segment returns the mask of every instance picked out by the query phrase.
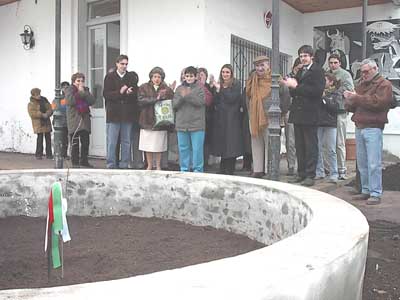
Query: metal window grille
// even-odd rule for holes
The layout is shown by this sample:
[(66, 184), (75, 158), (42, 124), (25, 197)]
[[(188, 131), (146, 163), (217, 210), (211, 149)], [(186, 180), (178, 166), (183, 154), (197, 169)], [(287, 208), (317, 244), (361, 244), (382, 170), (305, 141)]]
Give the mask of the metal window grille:
[[(272, 49), (248, 40), (239, 37), (231, 34), (231, 64), (232, 64), (235, 76), (241, 83), (242, 90), (243, 89), (251, 71), (254, 67), (252, 63), (255, 58), (260, 55), (267, 55), (271, 60)], [(289, 63), (292, 57), (284, 53), (280, 53), (280, 74), (285, 75), (289, 73)]]

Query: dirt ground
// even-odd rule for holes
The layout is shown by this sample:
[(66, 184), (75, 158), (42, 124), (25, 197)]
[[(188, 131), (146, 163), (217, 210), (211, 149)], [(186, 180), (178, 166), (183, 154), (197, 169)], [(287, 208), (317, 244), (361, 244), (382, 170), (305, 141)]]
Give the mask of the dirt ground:
[[(363, 300), (400, 300), (400, 216), (398, 216), (398, 222), (395, 223), (377, 219), (369, 222), (370, 229), (367, 262), (363, 291)], [(383, 188), (384, 192), (383, 201), (385, 201), (385, 192), (392, 191), (400, 191), (400, 163), (396, 163), (388, 166), (383, 170)], [(350, 187), (342, 187), (331, 192), (334, 196), (347, 200), (351, 198), (351, 191), (354, 190)], [(352, 202), (368, 216), (368, 210), (373, 209), (379, 209), (379, 207), (367, 207), (363, 204)], [(349, 185), (354, 187), (354, 181)], [(395, 200), (400, 201), (400, 199)]]
[(176, 221), (151, 218), (140, 218), (128, 216), (104, 217), (99, 218), (70, 216), (68, 219), (72, 240), (64, 245), (64, 279), (60, 279), (61, 273), (59, 269), (52, 272), (50, 282), (48, 282), (47, 263), (47, 258), (44, 253), (44, 239), (46, 220), (42, 218), (21, 217), (0, 218), (0, 289), (28, 288), (43, 287), (99, 281), (122, 278), (182, 267), (233, 256), (251, 251), (265, 246), (246, 237), (208, 227), (198, 227), (189, 225)]

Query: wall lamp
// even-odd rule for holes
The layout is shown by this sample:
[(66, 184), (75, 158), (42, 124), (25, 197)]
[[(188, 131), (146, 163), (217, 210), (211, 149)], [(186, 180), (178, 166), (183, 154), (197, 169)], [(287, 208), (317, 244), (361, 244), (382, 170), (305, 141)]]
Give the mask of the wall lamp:
[(25, 25), (24, 28), (24, 32), (20, 34), (21, 39), (25, 50), (28, 50), (34, 47), (35, 43), (33, 38), (34, 34), (30, 26), (29, 25)]

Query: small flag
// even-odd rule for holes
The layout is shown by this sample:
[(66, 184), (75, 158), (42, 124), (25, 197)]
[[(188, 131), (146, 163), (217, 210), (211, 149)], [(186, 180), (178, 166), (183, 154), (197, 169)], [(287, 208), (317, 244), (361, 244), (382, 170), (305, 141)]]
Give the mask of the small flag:
[(66, 217), (67, 205), (67, 200), (62, 197), (62, 188), (60, 182), (57, 182), (52, 185), (52, 187), (49, 198), (48, 205), (48, 210), (46, 226), (45, 247), (45, 252), (49, 251), (48, 246), (48, 238), (50, 233), (52, 242), (51, 249), (51, 253), (53, 265), (53, 268), (57, 268), (61, 266), (60, 254), (59, 249), (59, 235), (61, 234), (64, 243), (72, 239), (71, 238), (69, 233), (68, 226)]

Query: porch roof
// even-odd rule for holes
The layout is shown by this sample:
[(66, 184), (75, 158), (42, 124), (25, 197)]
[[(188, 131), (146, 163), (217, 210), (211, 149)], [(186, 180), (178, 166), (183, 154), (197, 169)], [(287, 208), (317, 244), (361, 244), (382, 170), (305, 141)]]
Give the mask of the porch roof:
[[(308, 13), (322, 11), (338, 9), (357, 7), (361, 7), (363, 2), (362, 0), (282, 0), (297, 10), (303, 13)], [(392, 0), (369, 0), (367, 5), (374, 5), (388, 3), (392, 2)], [(0, 6), (19, 1), (21, 0), (0, 0)]]
[(0, 6), (15, 2), (20, 1), (18, 0), (0, 0)]
[[(361, 0), (282, 0), (297, 10), (303, 13), (307, 13), (323, 11), (339, 9), (358, 7), (362, 7), (363, 1)], [(389, 3), (393, 0), (369, 0), (367, 5), (375, 5)]]

